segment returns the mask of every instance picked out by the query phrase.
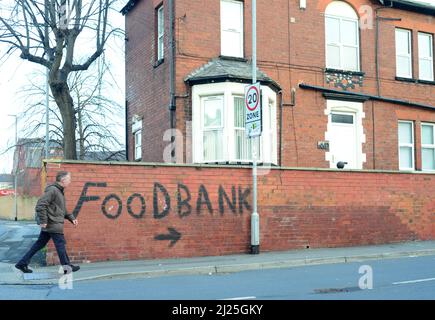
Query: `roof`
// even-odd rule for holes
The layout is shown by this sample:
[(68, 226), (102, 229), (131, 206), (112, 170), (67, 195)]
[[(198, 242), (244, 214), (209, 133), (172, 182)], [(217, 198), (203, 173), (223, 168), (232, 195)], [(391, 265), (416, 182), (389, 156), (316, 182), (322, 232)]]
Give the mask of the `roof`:
[[(23, 146), (27, 148), (33, 147), (34, 148), (41, 148), (41, 149), (45, 148), (45, 138), (20, 138), (17, 143), (18, 146)], [(49, 148), (61, 148), (61, 147), (58, 142), (51, 140), (49, 142)]]
[(3, 182), (12, 183), (14, 182), (14, 176), (11, 174), (0, 174), (0, 182), (5, 183)]
[(126, 161), (125, 152), (125, 150), (121, 150), (117, 151), (96, 151), (86, 152), (83, 158), (85, 158), (82, 160), (89, 161)]
[[(224, 57), (221, 57), (213, 59), (190, 74), (184, 80), (191, 85), (205, 83), (229, 81), (242, 82), (250, 83), (252, 80), (252, 64), (247, 62), (245, 59)], [(279, 85), (258, 68), (257, 69), (257, 80), (262, 83), (270, 86), (278, 91), (281, 89)]]
[[(396, 7), (400, 9), (407, 10), (416, 11), (425, 14), (430, 14), (435, 15), (435, 0), (377, 0), (383, 5)], [(141, 0), (128, 0), (125, 6), (120, 11), (124, 16)]]
[(135, 5), (139, 0), (129, 0), (126, 4), (121, 10), (120, 12), (124, 15), (126, 15)]
[(378, 0), (382, 5), (396, 8), (406, 10), (413, 11), (425, 14), (434, 15), (435, 15), (435, 0)]

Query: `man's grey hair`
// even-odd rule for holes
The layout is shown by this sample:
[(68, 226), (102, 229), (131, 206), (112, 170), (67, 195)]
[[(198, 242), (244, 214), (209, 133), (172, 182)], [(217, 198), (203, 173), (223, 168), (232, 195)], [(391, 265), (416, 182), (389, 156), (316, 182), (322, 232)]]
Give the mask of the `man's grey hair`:
[(69, 175), (69, 172), (65, 171), (59, 171), (56, 175), (56, 182), (60, 182), (62, 179), (68, 175)]

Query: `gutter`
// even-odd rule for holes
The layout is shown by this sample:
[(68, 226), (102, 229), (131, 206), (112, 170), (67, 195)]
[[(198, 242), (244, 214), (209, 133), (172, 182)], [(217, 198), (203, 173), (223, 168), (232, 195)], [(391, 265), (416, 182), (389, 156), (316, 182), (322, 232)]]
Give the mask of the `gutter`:
[[(191, 86), (201, 84), (214, 83), (225, 82), (227, 81), (244, 83), (248, 84), (252, 83), (252, 78), (248, 77), (243, 77), (228, 75), (220, 75), (216, 76), (200, 77), (196, 77), (193, 79), (186, 79), (185, 82)], [(262, 85), (266, 85), (274, 89), (274, 91), (278, 92), (282, 89), (274, 80), (257, 79)]]
[(435, 6), (432, 6), (428, 4), (418, 3), (413, 2), (404, 0), (378, 0), (378, 2), (387, 7), (391, 7), (399, 9), (411, 11), (429, 15), (435, 15)]
[(357, 98), (368, 100), (372, 100), (385, 102), (402, 105), (420, 108), (427, 109), (435, 111), (435, 106), (417, 103), (415, 102), (385, 97), (372, 95), (361, 93), (357, 93), (349, 92), (338, 90), (317, 86), (302, 83), (298, 85), (300, 88), (305, 89), (324, 92), (329, 93), (338, 94), (344, 96), (352, 97)]

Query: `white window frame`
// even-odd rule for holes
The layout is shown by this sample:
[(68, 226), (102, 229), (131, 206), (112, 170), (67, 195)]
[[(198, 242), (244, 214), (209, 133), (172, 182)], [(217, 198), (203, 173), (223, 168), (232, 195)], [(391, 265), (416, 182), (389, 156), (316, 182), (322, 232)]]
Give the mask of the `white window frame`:
[[(412, 34), (411, 30), (396, 28), (395, 31), (395, 35), (396, 57), (396, 75), (397, 77), (406, 78), (412, 78), (413, 73), (412, 52)], [(398, 39), (397, 35), (399, 32), (408, 34), (407, 35), (409, 52), (405, 53), (406, 52), (399, 52), (398, 50), (399, 46), (397, 44)], [(407, 74), (401, 73), (401, 70), (399, 70), (398, 57), (405, 58), (408, 60), (409, 74)]]
[(134, 132), (133, 131), (134, 141), (134, 160), (141, 160), (142, 158), (142, 130), (140, 129)]
[[(414, 171), (415, 169), (415, 146), (414, 127), (414, 123), (413, 121), (399, 120), (398, 123), (398, 154), (399, 170), (405, 170), (409, 171), (410, 170)], [(412, 142), (410, 143), (402, 143), (400, 142), (400, 138), (399, 131), (400, 123), (409, 123), (411, 124)], [(403, 147), (411, 148), (412, 154), (412, 167), (401, 167), (400, 164), (400, 148)]]
[[(326, 67), (329, 68), (342, 70), (349, 71), (360, 71), (360, 50), (359, 23), (358, 16), (351, 6), (344, 2), (332, 1), (328, 6), (325, 12), (325, 55)], [(343, 43), (341, 38), (342, 34), (342, 27), (344, 21), (348, 21), (356, 23), (356, 36), (355, 34), (356, 41), (356, 45), (346, 44)], [(345, 47), (357, 49), (357, 54), (356, 69), (351, 69), (344, 67), (343, 53)], [(339, 21), (339, 30), (337, 31), (340, 39), (339, 42), (328, 42), (327, 28), (328, 18), (335, 19)], [(340, 66), (333, 66), (328, 59), (328, 46), (338, 47), (340, 52), (339, 61)]]
[[(242, 135), (242, 136), (246, 138), (245, 127), (243, 126), (236, 126), (236, 119), (235, 114), (233, 118), (234, 120), (234, 135), (235, 139), (234, 144), (234, 158), (239, 161), (244, 162), (248, 161), (252, 159), (252, 155), (245, 158), (238, 158), (237, 155), (237, 144), (236, 137), (238, 133)], [(245, 139), (243, 146), (246, 151), (247, 154), (252, 153), (252, 148), (251, 139)], [(242, 100), (242, 103), (244, 103), (244, 96), (238, 95), (233, 95), (233, 106), (234, 106), (233, 110), (234, 114), (236, 110), (234, 100), (237, 98)], [(244, 119), (246, 113), (245, 108), (243, 108), (243, 112), (242, 112)]]
[[(420, 32), (418, 34), (419, 54), (419, 79), (422, 80), (430, 81), (434, 81), (434, 66), (433, 61), (434, 63), (433, 42), (433, 35), (428, 33)], [(429, 56), (426, 56), (422, 55), (422, 51), (420, 49), (420, 42), (421, 37), (428, 37), (430, 40), (430, 44), (429, 49), (430, 47), (430, 52)], [(427, 78), (422, 78), (422, 65), (421, 61), (428, 61), (432, 67), (430, 70), (430, 76)]]
[(157, 61), (163, 60), (164, 56), (164, 7), (162, 4), (157, 10)]
[[(243, 58), (244, 56), (244, 18), (243, 20), (244, 12), (244, 1), (228, 0), (220, 0), (220, 21), (221, 43), (221, 56), (227, 56)], [(225, 17), (224, 7), (225, 3), (229, 3), (236, 4), (240, 7), (240, 24), (238, 29), (234, 29), (232, 28), (226, 29), (224, 21)], [(226, 36), (228, 34), (237, 34), (239, 38), (239, 44), (232, 43), (228, 43)]]
[[(244, 89), (247, 84), (231, 82), (225, 82), (221, 83), (201, 84), (192, 86), (192, 147), (193, 163), (207, 163), (203, 158), (203, 145), (202, 141), (203, 137), (202, 126), (202, 98), (217, 95), (223, 95), (224, 107), (223, 116), (224, 114), (223, 144), (223, 157), (222, 162), (235, 164), (244, 162), (236, 158), (235, 126), (234, 113), (234, 96), (244, 96)], [(277, 139), (276, 134), (272, 142), (269, 138), (268, 132), (277, 132), (276, 127), (276, 116), (274, 126), (271, 130), (267, 121), (269, 113), (266, 108), (263, 112), (263, 132), (260, 138), (260, 147), (258, 159), (259, 163), (269, 163), (268, 159), (263, 156), (267, 151), (265, 148), (272, 146), (273, 153), (270, 157), (272, 163), (277, 165)], [(274, 103), (274, 114), (276, 115), (276, 93), (272, 89), (267, 86), (262, 86), (262, 101), (263, 107), (271, 99)], [(251, 159), (247, 159), (246, 163), (250, 163)]]
[[(223, 162), (225, 158), (224, 145), (224, 139), (225, 117), (225, 108), (224, 99), (223, 95), (212, 95), (206, 96), (201, 97), (201, 135), (202, 136), (201, 143), (204, 156), (204, 133), (207, 132), (220, 131), (220, 136), (223, 138), (221, 143), (222, 147), (221, 153), (223, 158), (208, 159), (207, 162)], [(208, 100), (221, 100), (222, 106), (221, 111), (222, 109), (221, 116), (221, 123), (219, 126), (209, 127), (205, 127), (204, 119), (205, 111), (204, 113), (205, 104), (204, 102)]]
[[(424, 169), (423, 162), (423, 149), (431, 149), (435, 151), (435, 123), (421, 123), (421, 132), (423, 132), (423, 126), (431, 126), (433, 129), (433, 144), (423, 144), (423, 138), (422, 141), (421, 148), (422, 148), (421, 152), (422, 162), (422, 171), (435, 171), (435, 167), (434, 169)], [(435, 159), (434, 160), (435, 162)]]

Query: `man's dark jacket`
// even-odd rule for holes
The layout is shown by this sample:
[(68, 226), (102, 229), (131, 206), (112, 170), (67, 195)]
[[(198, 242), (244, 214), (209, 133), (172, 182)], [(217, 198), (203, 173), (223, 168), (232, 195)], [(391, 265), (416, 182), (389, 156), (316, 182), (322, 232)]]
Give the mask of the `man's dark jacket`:
[(36, 205), (35, 210), (39, 220), (38, 223), (41, 224), (47, 224), (47, 228), (42, 228), (42, 230), (51, 233), (55, 233), (64, 234), (64, 219), (68, 219), (72, 223), (75, 218), (72, 214), (68, 214), (66, 208), (65, 202), (64, 189), (61, 185), (56, 182), (56, 183), (46, 186), (45, 192), (42, 196), (38, 201)]

